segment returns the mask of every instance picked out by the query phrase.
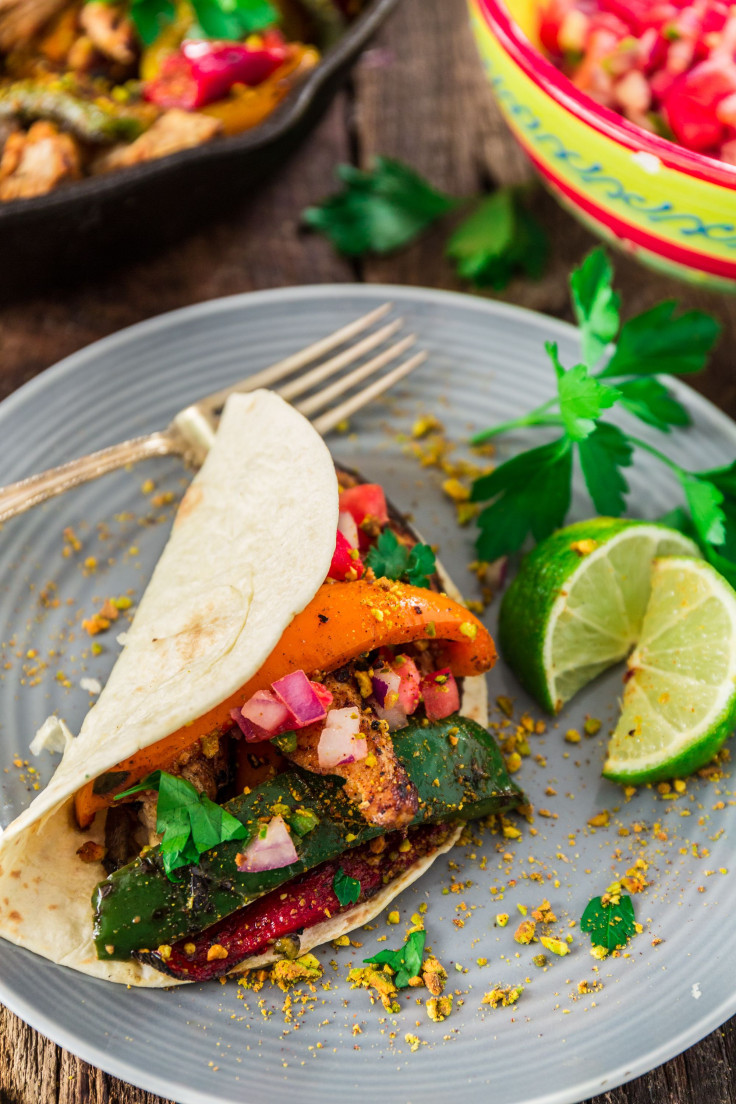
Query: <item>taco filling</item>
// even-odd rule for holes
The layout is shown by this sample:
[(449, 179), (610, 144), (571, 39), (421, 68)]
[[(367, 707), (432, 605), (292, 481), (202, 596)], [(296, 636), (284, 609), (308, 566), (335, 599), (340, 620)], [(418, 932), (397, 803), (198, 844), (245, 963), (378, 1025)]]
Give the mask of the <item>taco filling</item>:
[[(141, 707), (131, 695), (129, 710), (158, 739), (133, 738), (130, 753), (115, 761), (110, 744), (103, 770), (90, 769), (65, 808), (76, 824), (73, 878), (89, 886), (92, 870), (99, 870), (86, 939), (100, 967), (78, 966), (114, 979), (153, 985), (152, 975), (182, 981), (206, 980), (279, 958), (291, 958), (370, 919), (456, 840), (465, 820), (511, 809), (523, 800), (490, 734), (477, 722), (485, 720), (483, 674), (496, 662), (493, 641), (484, 626), (454, 597), (432, 554), (385, 498), (383, 489), (339, 468), (333, 475), (335, 501), (322, 511), (322, 579), (315, 579), (319, 561), (310, 564), (313, 597), (282, 618), (282, 630), (257, 663), (232, 662), (218, 694), (207, 688), (168, 730), (163, 715), (152, 723), (149, 697)], [(180, 705), (170, 684), (202, 660), (202, 654), (229, 654), (233, 612), (208, 593), (209, 620), (196, 622), (205, 644), (193, 655), (190, 630), (169, 632), (162, 653), (158, 636), (142, 638), (165, 674), (153, 701), (160, 707), (161, 692)], [(291, 557), (285, 552), (297, 518), (289, 514), (270, 538), (281, 561), (278, 581), (266, 576), (285, 609), (305, 570), (296, 543)], [(197, 486), (206, 485), (211, 455), (181, 506), (184, 517), (199, 505)], [(225, 558), (214, 572), (218, 588), (232, 586)], [(260, 591), (257, 582), (238, 632), (243, 637)], [(157, 573), (177, 540), (176, 528)], [(268, 498), (268, 473), (258, 497)]]

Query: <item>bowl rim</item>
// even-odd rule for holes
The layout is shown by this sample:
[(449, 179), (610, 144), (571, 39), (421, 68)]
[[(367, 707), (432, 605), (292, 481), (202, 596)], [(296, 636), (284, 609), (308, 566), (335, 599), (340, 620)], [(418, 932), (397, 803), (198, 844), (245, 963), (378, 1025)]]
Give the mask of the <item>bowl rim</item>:
[(503, 0), (476, 0), (489, 25), (504, 49), (529, 78), (561, 106), (607, 137), (637, 152), (650, 153), (668, 167), (709, 183), (736, 190), (736, 167), (709, 156), (686, 149), (667, 139), (642, 129), (577, 89), (567, 77), (540, 51), (534, 46), (515, 22)]

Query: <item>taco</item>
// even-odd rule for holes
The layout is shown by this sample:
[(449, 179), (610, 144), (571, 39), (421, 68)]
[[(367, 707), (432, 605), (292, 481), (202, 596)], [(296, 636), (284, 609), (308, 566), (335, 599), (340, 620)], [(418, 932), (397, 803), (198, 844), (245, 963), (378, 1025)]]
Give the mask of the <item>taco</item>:
[(307, 421), (274, 394), (261, 391), (229, 398), (211, 451), (181, 502), (170, 538), (140, 603), (108, 682), (66, 750), (50, 784), (6, 830), (0, 842), (0, 936), (87, 974), (126, 984), (153, 986), (208, 979), (303, 953), (368, 921), (456, 841), (465, 820), (509, 809), (523, 800), (487, 730), (484, 673), (495, 661), (494, 643), (407, 524), (386, 502), (381, 488), (335, 467), (326, 446)]

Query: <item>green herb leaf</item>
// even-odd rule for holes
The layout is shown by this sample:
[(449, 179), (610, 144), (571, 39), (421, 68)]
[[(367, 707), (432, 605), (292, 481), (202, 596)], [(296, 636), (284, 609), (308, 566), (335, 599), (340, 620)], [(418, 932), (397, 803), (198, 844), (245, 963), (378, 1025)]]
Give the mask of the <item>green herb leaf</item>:
[(645, 376), (661, 374), (675, 375), (696, 373), (704, 368), (708, 356), (717, 341), (721, 326), (712, 316), (699, 311), (687, 311), (675, 318), (676, 301), (668, 300), (631, 319), (622, 327), (615, 352), (599, 377), (612, 377), (634, 375)]
[(406, 572), (407, 579), (410, 584), (419, 587), (428, 588), (430, 579), (436, 570), (436, 561), (434, 552), (428, 544), (417, 543), (412, 548), (409, 554)]
[(478, 515), (481, 534), (476, 543), (480, 557), (490, 562), (519, 549), (530, 532), (538, 542), (562, 525), (570, 505), (572, 466), (572, 449), (570, 439), (565, 436), (550, 443), (527, 451), (501, 465), (488, 475), (480, 477), (472, 486), (472, 501), (494, 500)]
[(395, 951), (385, 950), (370, 958), (364, 960), (365, 964), (388, 965), (394, 972), (393, 982), (399, 990), (408, 987), (410, 978), (418, 976), (421, 968), (426, 938), (426, 932), (421, 929), (410, 933), (403, 947)]
[(587, 256), (580, 267), (573, 272), (570, 279), (573, 307), (581, 332), (583, 359), (588, 366), (593, 368), (599, 360), (609, 343), (617, 336), (620, 322), (620, 296), (612, 289), (613, 270), (605, 250), (599, 246)]
[(391, 529), (385, 528), (368, 551), (365, 558), (366, 566), (371, 568), (377, 577), (383, 577), (395, 580), (404, 579), (413, 585), (426, 588), (429, 584), (429, 578), (436, 570), (435, 556), (430, 546), (419, 543), (409, 549), (401, 543)]
[(590, 933), (592, 944), (611, 951), (624, 946), (636, 932), (635, 914), (632, 901), (628, 895), (622, 894), (619, 901), (615, 904), (610, 901), (604, 903), (602, 897), (595, 897), (587, 905), (581, 919), (581, 930)]
[(629, 486), (620, 470), (632, 464), (633, 448), (626, 435), (614, 425), (600, 421), (587, 438), (578, 442), (578, 447), (581, 465), (587, 488), (599, 514), (618, 517), (624, 512)]
[(682, 404), (674, 398), (665, 386), (655, 377), (637, 377), (617, 383), (617, 388), (621, 396), (620, 404), (639, 419), (663, 432), (669, 432), (672, 425), (683, 427), (691, 424), (690, 415)]
[(156, 831), (162, 834), (161, 852), (165, 870), (170, 879), (175, 870), (198, 861), (201, 854), (227, 840), (245, 839), (250, 835), (244, 825), (228, 811), (212, 802), (205, 794), (200, 794), (192, 784), (185, 779), (157, 770), (144, 778), (136, 785), (116, 796), (115, 800), (150, 790), (158, 791)]
[(480, 287), (489, 286), (497, 290), (503, 289), (515, 274), (522, 272), (533, 278), (542, 276), (550, 247), (545, 232), (524, 204), (519, 188), (501, 188), (481, 201), (471, 215), (463, 221), (451, 237), (446, 248), (447, 255), (455, 261), (459, 275)]
[(614, 388), (600, 382), (591, 375), (587, 367), (581, 363), (566, 371), (560, 362), (556, 343), (546, 342), (545, 348), (554, 366), (557, 377), (560, 412), (568, 437), (574, 441), (581, 441), (592, 433), (595, 428), (595, 423), (602, 411), (615, 405), (619, 397), (619, 392)]
[[(191, 0), (198, 26), (196, 33), (202, 37), (238, 41), (250, 34), (259, 32), (279, 23), (279, 10), (268, 0)], [(166, 27), (176, 19), (176, 7), (173, 0), (132, 0), (130, 14), (144, 45), (151, 45)]]
[(351, 877), (346, 874), (342, 867), (339, 867), (333, 879), (333, 889), (341, 906), (344, 906), (357, 903), (359, 899), (361, 891), (361, 884), (359, 880)]
[(336, 173), (345, 186), (343, 191), (327, 199), (321, 205), (304, 210), (302, 218), (307, 226), (324, 234), (339, 252), (351, 256), (360, 256), (366, 253), (389, 253), (407, 244), (437, 219), (455, 207), (458, 201), (435, 190), (408, 166), (394, 159), (377, 156), (372, 171), (363, 171), (349, 165), (340, 165)]
[(697, 474), (683, 473), (680, 479), (696, 532), (701, 541), (709, 545), (722, 545), (725, 540), (725, 516), (721, 507), (724, 500), (724, 493), (712, 482), (699, 478)]
[(144, 45), (149, 46), (156, 40), (163, 29), (174, 20), (176, 12), (174, 0), (132, 0), (130, 8), (130, 16)]

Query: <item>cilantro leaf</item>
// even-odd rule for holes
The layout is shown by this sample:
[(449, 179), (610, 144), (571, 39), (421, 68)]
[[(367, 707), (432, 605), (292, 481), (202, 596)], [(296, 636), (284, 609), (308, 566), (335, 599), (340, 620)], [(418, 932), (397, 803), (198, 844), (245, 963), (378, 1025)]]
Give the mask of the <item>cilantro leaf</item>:
[(476, 480), (470, 493), (473, 501), (494, 500), (480, 513), (478, 521), (482, 531), (476, 544), (481, 558), (489, 562), (519, 550), (530, 531), (538, 542), (563, 524), (571, 500), (572, 448), (569, 438), (564, 436), (547, 444), (527, 451), (502, 464), (491, 473)]
[(545, 232), (523, 203), (519, 188), (501, 188), (479, 203), (469, 217), (464, 220), (451, 237), (446, 248), (447, 255), (455, 261), (459, 275), (480, 287), (489, 286), (497, 290), (503, 289), (514, 275), (522, 271), (532, 278), (539, 278), (545, 269), (549, 246)]
[(347, 875), (342, 867), (339, 867), (333, 879), (333, 889), (341, 906), (344, 906), (357, 903), (359, 899), (361, 891), (361, 885), (360, 881)]
[(632, 465), (633, 447), (624, 433), (614, 425), (601, 421), (587, 438), (578, 442), (578, 449), (582, 469), (588, 491), (599, 514), (618, 517), (623, 513), (626, 505), (625, 497), (630, 489), (621, 469)]
[(201, 854), (227, 840), (248, 838), (249, 831), (237, 818), (202, 794), (186, 779), (157, 770), (123, 793), (116, 795), (116, 800), (150, 790), (158, 790), (156, 831), (162, 835), (160, 850), (165, 871), (170, 880), (174, 870), (198, 861)]
[(706, 479), (702, 479), (695, 473), (683, 472), (680, 476), (680, 481), (683, 488), (697, 537), (707, 545), (722, 545), (725, 541), (725, 516), (721, 507), (724, 501), (724, 494), (714, 483)]
[(406, 573), (408, 582), (412, 585), (424, 588), (429, 587), (429, 578), (436, 572), (436, 561), (434, 552), (429, 545), (418, 543), (412, 547), (409, 555)]
[(370, 958), (363, 960), (365, 964), (388, 965), (395, 975), (393, 981), (398, 990), (408, 987), (410, 978), (415, 977), (420, 973), (426, 938), (426, 932), (421, 928), (410, 933), (403, 947), (395, 951), (387, 950), (382, 951)]
[(214, 39), (239, 40), (245, 36), (265, 30), (279, 21), (279, 12), (269, 0), (191, 0), (199, 24), (206, 37)]
[(605, 250), (599, 246), (587, 256), (580, 267), (572, 272), (570, 283), (574, 312), (581, 331), (581, 341), (584, 362), (591, 368), (598, 362), (608, 344), (613, 340), (618, 332), (620, 321), (620, 296), (612, 289), (613, 270)]
[(625, 322), (621, 330), (615, 351), (599, 377), (613, 377), (629, 375), (649, 376), (663, 373), (674, 375), (695, 373), (701, 371), (720, 334), (720, 324), (710, 315), (695, 310), (684, 312), (675, 318), (676, 300), (667, 300)]
[(382, 254), (391, 252), (407, 244), (437, 219), (455, 207), (458, 201), (434, 189), (408, 166), (397, 160), (378, 156), (371, 171), (364, 171), (347, 164), (339, 166), (336, 173), (345, 186), (343, 190), (317, 206), (308, 208), (303, 212), (302, 219), (307, 226), (324, 234), (338, 251), (349, 256), (359, 256), (370, 252)]
[(582, 931), (590, 933), (592, 945), (604, 947), (609, 952), (625, 945), (636, 932), (635, 912), (631, 898), (623, 893), (615, 904), (612, 899), (604, 903), (603, 897), (595, 897), (588, 904), (583, 913), (580, 925)]
[(669, 432), (672, 425), (683, 427), (691, 424), (690, 415), (683, 405), (673, 397), (666, 387), (655, 377), (637, 377), (617, 383), (617, 388), (621, 395), (620, 404), (639, 419), (663, 432)]
[(365, 558), (365, 564), (373, 570), (376, 576), (397, 580), (405, 579), (413, 585), (425, 588), (429, 587), (429, 578), (436, 570), (435, 556), (430, 546), (419, 543), (409, 549), (401, 543), (390, 528), (385, 528), (368, 551)]
[(612, 407), (618, 400), (619, 392), (614, 388), (600, 382), (592, 376), (585, 364), (579, 364), (566, 371), (560, 362), (557, 344), (552, 342), (545, 342), (545, 348), (553, 363), (557, 377), (560, 413), (569, 438), (574, 441), (579, 441), (590, 435), (595, 428), (595, 421), (604, 409)]
[[(216, 39), (239, 40), (247, 35), (261, 31), (279, 22), (279, 11), (269, 0), (191, 0), (198, 27), (197, 32), (198, 36)], [(145, 45), (151, 45), (165, 28), (174, 22), (176, 15), (176, 7), (173, 0), (132, 0), (130, 14), (139, 35)]]
[(131, 18), (144, 45), (149, 46), (154, 42), (165, 26), (173, 22), (176, 10), (173, 0), (132, 0), (130, 11)]

